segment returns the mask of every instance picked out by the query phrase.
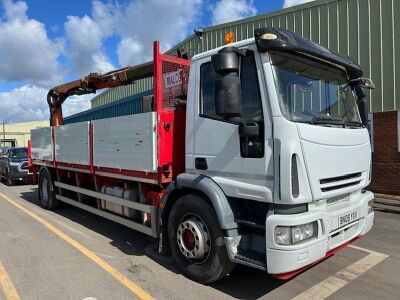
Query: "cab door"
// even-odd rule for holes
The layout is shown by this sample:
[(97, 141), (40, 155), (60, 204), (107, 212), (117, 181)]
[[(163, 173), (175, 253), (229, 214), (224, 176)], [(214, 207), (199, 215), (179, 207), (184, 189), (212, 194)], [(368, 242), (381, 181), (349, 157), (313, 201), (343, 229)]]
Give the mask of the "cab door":
[[(263, 78), (260, 58), (255, 49), (250, 46), (246, 56), (241, 58), (240, 71), (242, 98), (242, 115), (240, 119), (234, 122), (223, 119), (215, 114), (215, 95), (214, 84), (219, 75), (214, 72), (210, 57), (199, 60), (197, 64), (196, 81), (200, 83), (196, 92), (197, 104), (194, 110), (194, 130), (195, 136), (193, 157), (191, 161), (194, 174), (203, 174), (212, 178), (222, 189), (227, 196), (250, 199), (268, 202), (272, 202), (273, 181), (272, 137), (272, 128), (267, 107), (266, 90)], [(258, 137), (244, 138), (239, 136), (239, 123), (258, 124), (260, 133)]]

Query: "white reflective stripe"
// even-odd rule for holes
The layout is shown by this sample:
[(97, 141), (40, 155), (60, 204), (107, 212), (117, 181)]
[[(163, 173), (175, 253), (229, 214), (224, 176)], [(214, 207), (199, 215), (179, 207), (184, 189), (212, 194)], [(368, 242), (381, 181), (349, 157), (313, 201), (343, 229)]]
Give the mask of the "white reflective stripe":
[(352, 281), (363, 274), (370, 269), (381, 262), (389, 256), (385, 254), (366, 249), (358, 246), (351, 245), (347, 247), (349, 247), (362, 251), (368, 252), (369, 254), (361, 259), (357, 261), (349, 266), (310, 288), (292, 299), (298, 300), (321, 299), (325, 299)]

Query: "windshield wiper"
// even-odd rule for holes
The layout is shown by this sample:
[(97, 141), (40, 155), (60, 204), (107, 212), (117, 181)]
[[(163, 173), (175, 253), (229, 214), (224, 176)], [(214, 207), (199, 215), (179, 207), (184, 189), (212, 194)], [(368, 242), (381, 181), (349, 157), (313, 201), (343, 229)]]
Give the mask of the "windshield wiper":
[(343, 125), (343, 120), (341, 119), (336, 119), (329, 117), (314, 116), (310, 121), (311, 124), (328, 124), (339, 125)]
[(345, 126), (350, 125), (357, 127), (363, 127), (363, 124), (361, 122), (355, 121), (350, 121), (346, 120), (343, 125)]

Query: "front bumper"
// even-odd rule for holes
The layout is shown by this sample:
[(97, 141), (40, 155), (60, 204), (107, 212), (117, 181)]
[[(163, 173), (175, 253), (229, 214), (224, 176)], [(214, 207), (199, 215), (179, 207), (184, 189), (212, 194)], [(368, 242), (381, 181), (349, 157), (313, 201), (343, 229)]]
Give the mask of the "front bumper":
[(30, 174), (26, 171), (20, 169), (20, 166), (9, 166), (9, 171), (8, 175), (11, 179), (16, 180), (23, 180), (27, 178)]
[[(329, 210), (325, 209), (315, 209), (304, 213), (292, 215), (272, 215), (267, 218), (266, 223), (266, 250), (267, 270), (269, 274), (278, 274), (287, 273), (301, 269), (322, 259), (332, 250), (356, 238), (364, 235), (371, 230), (374, 216), (373, 212), (368, 214), (368, 201), (372, 200), (375, 196), (370, 192), (365, 192), (360, 194), (357, 198), (336, 209)], [(294, 226), (309, 223), (314, 221), (318, 221), (318, 236), (311, 240), (292, 245), (279, 245), (275, 243), (274, 236), (274, 228), (277, 226)], [(342, 227), (338, 227), (338, 217), (351, 211), (358, 211), (359, 218)]]

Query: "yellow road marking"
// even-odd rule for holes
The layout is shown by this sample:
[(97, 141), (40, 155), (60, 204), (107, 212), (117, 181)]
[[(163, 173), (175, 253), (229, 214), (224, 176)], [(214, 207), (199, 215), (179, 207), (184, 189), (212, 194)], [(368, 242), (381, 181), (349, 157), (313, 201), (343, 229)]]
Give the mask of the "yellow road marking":
[(388, 257), (388, 255), (360, 247), (352, 245), (348, 246), (358, 250), (364, 251), (370, 253), (364, 257), (340, 271), (310, 288), (292, 299), (298, 300), (321, 299), (325, 299), (373, 267)]
[(5, 269), (2, 263), (0, 261), (0, 284), (2, 288), (7, 300), (19, 300), (20, 298), (14, 286)]
[(0, 192), (0, 196), (5, 200), (19, 209), (43, 225), (48, 229), (58, 236), (71, 245), (83, 254), (89, 258), (106, 271), (122, 284), (130, 290), (140, 298), (143, 299), (153, 299), (150, 295), (128, 278), (98, 256), (63, 232), (52, 225), (42, 218)]

